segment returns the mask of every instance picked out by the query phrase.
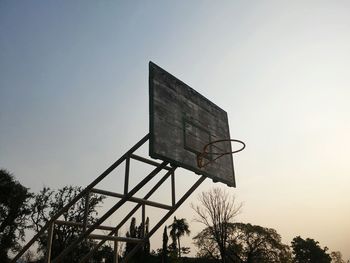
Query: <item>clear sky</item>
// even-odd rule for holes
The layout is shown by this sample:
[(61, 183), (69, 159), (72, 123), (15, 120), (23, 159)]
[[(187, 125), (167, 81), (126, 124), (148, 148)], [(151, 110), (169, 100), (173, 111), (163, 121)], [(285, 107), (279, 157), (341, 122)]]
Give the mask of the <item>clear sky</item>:
[[(346, 258), (350, 258), (350, 168), (349, 164), (350, 148), (350, 2), (343, 1), (176, 1), (87, 1), (0, 1), (0, 167), (12, 171), (20, 182), (36, 192), (44, 185), (56, 188), (69, 184), (85, 186), (148, 132), (148, 60), (153, 61), (185, 82), (228, 112), (232, 138), (243, 139), (247, 144), (246, 150), (235, 157), (237, 188), (228, 188), (222, 184), (215, 184), (238, 196), (237, 200), (245, 202), (243, 211), (237, 220), (276, 229), (287, 245), (297, 235), (313, 238), (332, 251), (341, 251)], [(198, 193), (214, 185), (208, 179), (175, 215), (188, 218), (194, 235), (203, 227), (192, 222), (194, 216), (188, 204), (195, 202)], [(178, 192), (182, 191), (199, 177), (181, 169), (178, 182)], [(117, 176), (111, 179), (110, 186), (120, 187), (123, 181)], [(153, 240), (153, 248), (160, 247), (159, 236)], [(191, 246), (191, 238), (186, 238), (184, 245)]]

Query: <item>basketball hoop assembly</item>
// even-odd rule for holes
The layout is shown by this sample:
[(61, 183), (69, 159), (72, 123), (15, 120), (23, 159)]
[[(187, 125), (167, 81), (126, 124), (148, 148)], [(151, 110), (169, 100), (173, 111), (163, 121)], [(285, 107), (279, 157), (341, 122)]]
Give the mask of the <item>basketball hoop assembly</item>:
[[(240, 140), (234, 139), (224, 139), (220, 140), (212, 141), (204, 146), (202, 152), (197, 155), (197, 164), (199, 168), (202, 168), (222, 157), (225, 155), (228, 155), (237, 153), (243, 150), (246, 146), (244, 142)], [(241, 144), (241, 148), (237, 150), (231, 151), (225, 151), (215, 145), (222, 143), (230, 143), (233, 142)], [(217, 151), (212, 151), (213, 147), (217, 149)]]
[[(79, 259), (79, 263), (87, 263), (106, 241), (114, 241), (114, 262), (118, 262), (118, 242), (135, 243), (131, 251), (124, 255), (122, 263), (130, 262), (135, 254), (148, 242), (151, 237), (170, 217), (200, 185), (207, 178), (223, 183), (230, 187), (236, 187), (233, 159), (233, 154), (242, 151), (245, 147), (245, 143), (235, 139), (222, 139), (231, 137), (229, 129), (227, 112), (222, 109), (186, 84), (155, 64), (150, 61), (149, 66), (149, 133), (119, 158), (75, 197), (57, 212), (23, 247), (11, 261), (11, 263), (16, 263), (32, 245), (45, 235), (47, 239), (47, 247), (44, 263), (63, 263), (79, 245), (87, 239), (97, 240), (91, 248), (83, 257)], [(132, 238), (118, 234), (125, 224), (137, 211), (141, 210), (142, 227), (146, 225), (146, 210), (149, 206), (168, 210), (149, 231), (141, 227), (142, 238)], [(91, 224), (88, 219), (88, 212), (91, 194), (96, 194), (119, 198), (109, 209)], [(55, 227), (62, 225), (79, 228), (79, 236), (71, 242), (57, 254), (52, 255), (52, 249), (55, 245)], [(190, 184), (187, 191), (181, 196), (176, 197), (176, 177), (175, 170), (179, 167), (191, 171), (200, 176), (194, 184)], [(124, 192), (120, 193), (99, 188), (99, 183), (109, 175), (114, 176), (118, 173), (112, 173), (116, 168), (124, 165)], [(129, 187), (130, 167), (136, 162), (140, 162), (152, 168), (151, 172), (145, 175), (133, 188)], [(83, 202), (85, 206), (84, 218), (79, 222), (59, 220), (65, 212), (74, 207), (79, 202)], [(170, 181), (171, 204), (148, 200), (166, 180)], [(106, 221), (127, 202), (138, 203), (130, 212), (114, 225), (107, 225)], [(149, 144), (149, 157), (137, 155), (137, 150), (148, 141)], [(154, 185), (145, 185), (159, 174), (163, 174)], [(147, 190), (143, 198), (134, 196), (140, 189)], [(241, 144), (240, 148), (232, 151), (231, 142)], [(108, 234), (96, 234), (96, 230), (108, 231)], [(123, 178), (115, 178), (119, 183), (123, 181)], [(181, 185), (188, 185), (188, 181), (182, 181)]]

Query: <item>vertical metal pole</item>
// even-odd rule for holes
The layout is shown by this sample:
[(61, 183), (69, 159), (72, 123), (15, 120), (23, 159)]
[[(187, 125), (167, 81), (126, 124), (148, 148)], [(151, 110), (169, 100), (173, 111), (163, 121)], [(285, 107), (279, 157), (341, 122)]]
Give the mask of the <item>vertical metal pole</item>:
[(88, 218), (89, 207), (90, 195), (90, 191), (88, 191), (85, 197), (85, 206), (84, 215), (83, 228), (83, 232), (85, 232), (87, 228)]
[(45, 262), (48, 263), (52, 262), (51, 261), (51, 256), (53, 235), (54, 226), (54, 222), (52, 222), (49, 227), (48, 230), (48, 238), (47, 249)]
[(171, 184), (172, 200), (172, 206), (174, 207), (176, 203), (175, 192), (175, 173), (174, 170), (171, 174)]
[[(118, 250), (118, 241), (114, 241), (114, 263), (118, 263), (119, 259)], [(116, 232), (115, 234), (116, 238), (118, 236), (118, 232)]]
[(145, 235), (145, 206), (143, 203), (142, 208), (142, 239)]
[(124, 194), (125, 196), (128, 192), (129, 178), (130, 162), (130, 158), (129, 156), (126, 160), (125, 165), (125, 173), (124, 188)]

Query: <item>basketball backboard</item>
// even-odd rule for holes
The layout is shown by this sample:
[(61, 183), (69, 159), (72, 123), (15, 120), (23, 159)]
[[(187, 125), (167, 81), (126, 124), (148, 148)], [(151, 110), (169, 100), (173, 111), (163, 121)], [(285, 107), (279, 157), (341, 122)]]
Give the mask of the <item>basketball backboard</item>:
[[(226, 184), (235, 187), (235, 179), (232, 155), (226, 155), (199, 169), (197, 162), (197, 157), (202, 151), (204, 146), (216, 140), (229, 139), (230, 135), (227, 114), (226, 112), (184, 83), (150, 61), (149, 65), (150, 131), (150, 140), (149, 153), (152, 158), (161, 159), (178, 166), (206, 176), (212, 179)], [(231, 152), (231, 142), (220, 144), (220, 151)], [(208, 162), (212, 156), (208, 155)], [(214, 153), (218, 149), (212, 149)]]

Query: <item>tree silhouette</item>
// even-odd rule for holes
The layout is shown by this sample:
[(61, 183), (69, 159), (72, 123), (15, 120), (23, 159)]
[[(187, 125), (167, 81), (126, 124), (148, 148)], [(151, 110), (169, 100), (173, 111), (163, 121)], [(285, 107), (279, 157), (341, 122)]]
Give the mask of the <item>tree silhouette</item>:
[[(291, 254), (287, 245), (282, 244), (280, 235), (273, 229), (261, 227), (262, 226), (240, 223), (229, 223), (228, 227), (227, 250), (227, 258), (230, 258), (229, 262), (262, 263), (286, 263), (291, 262)], [(205, 258), (209, 258), (218, 259), (220, 254), (218, 246), (209, 229), (207, 227), (194, 237), (195, 244), (199, 250), (198, 256)]]
[(32, 195), (28, 190), (17, 181), (14, 178), (8, 171), (1, 169), (0, 172), (0, 256), (1, 262), (5, 262), (9, 261), (8, 254), (8, 250), (17, 251), (20, 249), (19, 241), (23, 241), (25, 234), (25, 230), (27, 227), (26, 223), (30, 212), (28, 202)]
[[(148, 238), (145, 242), (144, 247), (143, 249), (146, 256), (150, 255), (150, 242)], [(145, 222), (144, 235), (147, 235), (149, 232), (149, 217), (147, 217)]]
[(168, 241), (167, 226), (165, 226), (164, 229), (162, 243), (162, 261), (163, 263), (167, 263), (168, 246)]
[[(134, 217), (132, 217), (130, 224), (129, 230), (126, 234), (126, 237), (135, 238), (137, 237), (137, 231), (136, 222), (136, 218)], [(135, 246), (135, 244), (131, 242), (126, 242), (124, 256), (126, 256)]]
[[(126, 237), (134, 238), (139, 239), (143, 239), (145, 235), (147, 235), (149, 231), (149, 217), (147, 217), (144, 224), (141, 222), (139, 226), (136, 225), (136, 218), (132, 217), (130, 224), (129, 230), (126, 234)], [(146, 240), (142, 248), (135, 254), (131, 260), (136, 260), (147, 257), (150, 255), (150, 244), (149, 240)], [(126, 242), (124, 254), (124, 257), (128, 255), (129, 252), (133, 250), (136, 245), (134, 242)]]
[(196, 212), (197, 216), (196, 221), (201, 223), (205, 225), (208, 230), (210, 235), (216, 243), (218, 247), (220, 256), (222, 262), (226, 262), (228, 256), (227, 252), (229, 228), (229, 223), (233, 222), (234, 217), (241, 211), (242, 204), (236, 204), (235, 197), (229, 195), (224, 191), (220, 188), (214, 188), (206, 192), (202, 192), (199, 196), (200, 205), (191, 205), (193, 210)]
[(323, 249), (319, 246), (319, 242), (314, 240), (314, 239), (307, 238), (306, 240), (302, 239), (299, 235), (292, 240), (292, 247), (293, 251), (292, 252), (294, 255), (294, 262), (297, 263), (330, 263), (331, 259), (330, 255), (325, 252), (329, 249), (325, 246)]
[(169, 227), (171, 228), (170, 233), (170, 234), (172, 238), (177, 240), (177, 244), (178, 244), (177, 248), (178, 252), (178, 257), (181, 257), (181, 251), (180, 238), (186, 234), (189, 235), (190, 233), (189, 226), (185, 218), (179, 219), (178, 220), (175, 216), (173, 222)]
[(342, 255), (340, 251), (332, 251), (330, 255), (332, 259), (332, 263), (345, 263), (345, 260), (343, 260)]

